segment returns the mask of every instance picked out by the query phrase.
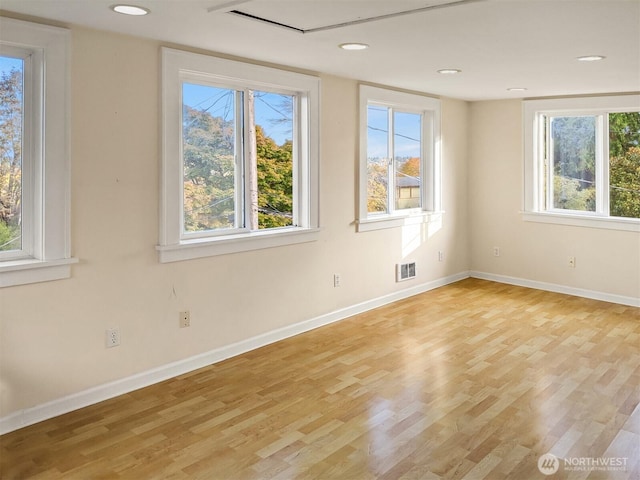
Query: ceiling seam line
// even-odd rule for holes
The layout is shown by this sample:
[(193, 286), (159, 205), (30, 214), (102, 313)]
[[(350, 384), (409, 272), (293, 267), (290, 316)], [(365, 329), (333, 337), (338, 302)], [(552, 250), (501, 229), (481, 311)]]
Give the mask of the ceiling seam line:
[(473, 3), (483, 2), (487, 0), (456, 0), (458, 1), (441, 4), (425, 6), (420, 8), (401, 11), (378, 16), (355, 20), (347, 22), (302, 30), (303, 33), (312, 33), (362, 24), (412, 14), (433, 10), (457, 6)]
[(435, 5), (431, 5), (423, 7), (372, 17), (318, 27), (308, 29), (304, 29), (296, 27), (245, 12), (238, 10), (230, 10), (229, 13), (283, 28), (297, 32), (302, 34), (313, 33), (352, 26), (412, 14), (433, 10), (487, 1), (488, 0), (457, 0), (457, 1)]

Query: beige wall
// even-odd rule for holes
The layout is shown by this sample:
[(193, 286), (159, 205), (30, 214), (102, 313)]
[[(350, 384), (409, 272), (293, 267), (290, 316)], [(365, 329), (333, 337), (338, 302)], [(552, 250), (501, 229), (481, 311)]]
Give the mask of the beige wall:
[[(72, 267), (72, 279), (0, 289), (1, 417), (119, 379), (350, 306), (468, 270), (467, 165), (468, 103), (454, 100), (443, 100), (443, 205), (446, 211), (441, 228), (422, 231), (391, 229), (357, 234), (354, 227), (357, 156), (357, 82), (323, 75), (321, 98), (321, 238), (318, 242), (168, 264), (159, 264), (155, 248), (158, 236), (159, 114), (159, 42), (74, 28), (72, 63), (72, 252), (81, 262)], [(393, 265), (405, 258), (417, 261), (418, 279), (396, 284)], [(105, 349), (105, 328), (120, 327), (121, 347)], [(178, 311), (190, 309), (192, 327), (178, 329)], [(333, 273), (342, 274), (342, 288), (333, 288)], [(437, 262), (437, 250), (445, 251), (445, 261)]]
[[(470, 106), (471, 131), (469, 161), (469, 203), (471, 250), (471, 270), (480, 272), (513, 277), (632, 298), (640, 298), (640, 233), (527, 222), (520, 217), (523, 194), (522, 147), (522, 122), (521, 101), (500, 101), (476, 102)], [(576, 257), (576, 269), (567, 266), (569, 256)], [(493, 246), (500, 247), (500, 257), (493, 257)]]
[[(522, 194), (521, 102), (517, 101), (467, 102), (442, 99), (443, 221), (441, 227), (392, 229), (355, 233), (357, 154), (357, 81), (322, 75), (321, 108), (321, 238), (318, 242), (160, 265), (155, 249), (158, 233), (159, 117), (159, 42), (74, 28), (72, 65), (72, 253), (81, 260), (68, 280), (0, 289), (0, 418), (101, 385), (326, 314), (470, 270), (631, 297), (640, 295), (640, 235), (632, 233), (523, 222), (519, 214)], [(416, 260), (418, 279), (396, 284), (393, 266), (401, 260)], [(121, 347), (105, 349), (105, 328), (120, 327)], [(189, 308), (193, 325), (187, 329), (178, 329), (178, 311)], [(575, 270), (565, 266), (569, 254), (578, 258)], [(333, 273), (342, 275), (342, 288), (333, 288)], [(493, 257), (492, 247), (500, 246), (501, 257)], [(445, 251), (444, 262), (438, 262), (438, 250)]]

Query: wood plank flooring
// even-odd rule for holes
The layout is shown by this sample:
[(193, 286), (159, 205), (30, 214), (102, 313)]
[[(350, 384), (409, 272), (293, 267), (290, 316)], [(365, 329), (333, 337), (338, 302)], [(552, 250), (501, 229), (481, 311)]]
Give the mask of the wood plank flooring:
[[(478, 280), (468, 279), (343, 321), (137, 391), (1, 436), (0, 475), (2, 479), (323, 479), (590, 479), (640, 479), (640, 309)], [(547, 477), (537, 469), (540, 455), (553, 453), (561, 463), (557, 474)], [(613, 458), (624, 466), (609, 467), (583, 464)], [(564, 459), (584, 465), (565, 466)]]

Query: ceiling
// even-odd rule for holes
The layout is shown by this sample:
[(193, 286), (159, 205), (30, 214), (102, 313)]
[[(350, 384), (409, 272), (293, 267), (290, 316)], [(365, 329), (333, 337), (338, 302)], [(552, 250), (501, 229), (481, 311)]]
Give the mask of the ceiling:
[[(131, 17), (116, 13), (108, 8), (117, 0), (0, 0), (0, 11), (51, 20), (66, 25), (77, 25), (149, 38), (245, 58), (433, 94), (471, 100), (640, 91), (640, 0), (126, 0), (122, 2), (147, 7), (152, 13), (143, 17)], [(337, 46), (346, 42), (362, 42), (371, 46), (366, 51), (344, 51)], [(604, 55), (606, 59), (596, 62), (579, 62), (575, 58), (585, 55)], [(437, 69), (460, 68), (461, 73), (453, 75), (438, 74)], [(523, 87), (526, 91), (507, 91), (514, 87)], [(252, 19), (248, 15), (265, 19), (269, 22)], [(243, 17), (232, 10), (243, 12)]]

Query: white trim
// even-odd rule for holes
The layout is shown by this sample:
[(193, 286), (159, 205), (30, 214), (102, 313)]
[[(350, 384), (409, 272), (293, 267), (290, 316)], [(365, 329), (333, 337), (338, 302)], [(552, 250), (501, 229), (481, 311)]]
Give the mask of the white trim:
[(640, 220), (630, 218), (626, 219), (621, 217), (601, 217), (583, 214), (560, 213), (555, 211), (553, 212), (520, 212), (524, 221), (542, 223), (558, 224), (565, 225), (592, 228), (598, 228), (636, 232), (640, 232)]
[(71, 265), (78, 262), (78, 258), (69, 258), (51, 261), (44, 261), (33, 259), (3, 262), (1, 266), (0, 284), (0, 288), (4, 287), (22, 285), (37, 282), (43, 282), (57, 280), (71, 277)]
[(82, 391), (39, 405), (12, 413), (0, 419), (0, 435), (133, 391), (195, 370), (296, 335), (327, 325), (390, 303), (422, 293), (468, 278), (468, 272), (464, 271), (459, 273), (369, 300), (304, 321), (187, 358)]
[(427, 223), (441, 223), (444, 212), (440, 211), (437, 212), (424, 212), (394, 216), (384, 215), (377, 217), (373, 216), (356, 222), (358, 232), (372, 231), (387, 228), (392, 228)]
[(206, 256), (222, 255), (240, 252), (318, 241), (320, 229), (294, 228), (273, 229), (243, 234), (234, 234), (213, 238), (199, 238), (191, 240), (183, 240), (178, 245), (156, 246), (159, 256), (159, 262), (166, 263), (194, 259)]
[(524, 287), (558, 293), (602, 301), (624, 305), (635, 307), (640, 307), (640, 297), (630, 297), (567, 286), (545, 282), (502, 275), (475, 271), (470, 271), (468, 276), (475, 278)]
[(287, 338), (342, 320), (361, 313), (471, 277), (491, 281), (587, 298), (636, 307), (640, 307), (640, 298), (616, 295), (526, 279), (475, 271), (464, 271), (459, 273), (389, 294), (263, 334), (127, 377), (60, 398), (37, 406), (12, 413), (0, 419), (0, 435), (118, 396), (221, 361)]

